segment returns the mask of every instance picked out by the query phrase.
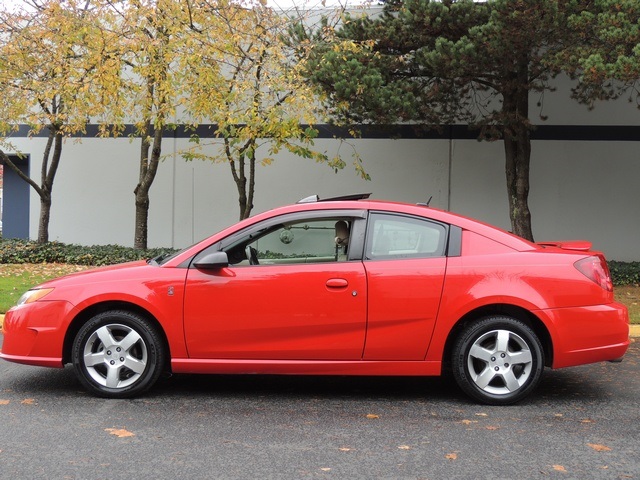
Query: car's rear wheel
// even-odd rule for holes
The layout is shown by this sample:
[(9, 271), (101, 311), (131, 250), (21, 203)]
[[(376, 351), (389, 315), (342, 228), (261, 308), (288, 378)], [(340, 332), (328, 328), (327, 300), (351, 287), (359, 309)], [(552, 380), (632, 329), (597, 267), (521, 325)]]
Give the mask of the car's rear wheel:
[(140, 394), (149, 389), (157, 380), (162, 372), (166, 359), (166, 350), (162, 339), (154, 325), (143, 317), (129, 311), (107, 311), (94, 316), (80, 329), (75, 338), (72, 349), (72, 362), (80, 381), (90, 392), (99, 396), (111, 398), (126, 398)]
[(454, 344), (452, 362), (453, 375), (461, 389), (472, 397), (484, 403), (495, 405), (505, 405), (518, 402), (532, 391), (540, 382), (544, 366), (544, 352), (540, 341), (533, 330), (521, 321), (506, 316), (495, 316), (486, 318), (468, 325), (461, 333)]

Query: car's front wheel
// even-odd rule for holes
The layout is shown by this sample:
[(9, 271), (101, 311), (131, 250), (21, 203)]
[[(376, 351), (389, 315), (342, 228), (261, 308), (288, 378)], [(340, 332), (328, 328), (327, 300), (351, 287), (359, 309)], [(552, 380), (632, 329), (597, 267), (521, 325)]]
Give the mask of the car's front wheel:
[(521, 321), (508, 317), (497, 316), (486, 318), (471, 324), (464, 329), (455, 342), (453, 350), (452, 365), (454, 378), (463, 391), (481, 402), (494, 405), (505, 405), (517, 402), (530, 393), (540, 382), (544, 366), (544, 352), (540, 341), (534, 331)]
[(111, 398), (126, 398), (140, 394), (149, 389), (157, 380), (162, 372), (166, 359), (166, 350), (162, 339), (154, 325), (142, 316), (126, 311), (107, 311), (94, 316), (80, 329), (75, 338), (72, 349), (72, 362), (80, 381), (90, 392), (99, 396)]

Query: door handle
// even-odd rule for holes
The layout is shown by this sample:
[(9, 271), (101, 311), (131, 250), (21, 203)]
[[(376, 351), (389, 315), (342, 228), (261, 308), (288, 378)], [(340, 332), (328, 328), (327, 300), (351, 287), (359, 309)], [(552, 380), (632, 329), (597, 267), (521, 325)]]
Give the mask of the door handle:
[(328, 280), (327, 279), (326, 286), (329, 288), (345, 288), (348, 286), (348, 282), (346, 279), (338, 278), (333, 278)]

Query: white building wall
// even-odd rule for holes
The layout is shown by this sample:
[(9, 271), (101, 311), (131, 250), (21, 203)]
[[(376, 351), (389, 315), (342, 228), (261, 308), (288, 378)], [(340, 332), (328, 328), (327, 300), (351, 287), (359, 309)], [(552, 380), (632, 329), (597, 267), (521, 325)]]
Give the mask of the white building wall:
[(534, 235), (539, 239), (585, 238), (593, 242), (594, 248), (603, 250), (611, 260), (640, 260), (640, 216), (638, 209), (640, 194), (637, 184), (640, 177), (640, 142), (555, 142), (534, 142), (535, 155), (532, 160), (532, 184), (537, 186), (531, 193)]
[[(415, 140), (367, 139), (351, 140), (372, 179), (368, 182), (358, 177), (349, 163), (350, 147), (331, 139), (316, 140), (316, 147), (334, 155), (339, 150), (348, 163), (346, 168), (336, 174), (329, 167), (285, 153), (280, 155), (272, 165), (258, 168), (254, 214), (317, 193), (322, 197), (361, 192), (372, 192), (374, 198), (413, 202), (426, 201), (432, 196), (431, 206), (447, 209), (509, 229), (503, 142), (479, 142), (475, 140)], [(535, 140), (532, 147), (530, 204), (536, 240), (589, 239), (612, 260), (640, 260), (640, 226), (638, 181), (640, 177), (640, 138), (636, 141), (578, 141)], [(138, 179), (139, 139), (82, 139), (82, 143), (67, 139), (54, 187), (50, 231), (51, 240), (83, 244), (133, 244), (135, 211), (133, 191)], [(238, 216), (237, 193), (227, 163), (185, 162), (176, 152), (187, 145), (187, 139), (165, 138), (162, 145), (165, 157), (151, 191), (149, 247), (184, 247), (236, 221)], [(601, 104), (592, 112), (568, 99), (569, 83), (560, 81), (556, 92), (546, 94), (543, 102), (548, 121), (535, 123), (555, 125), (640, 125), (640, 111), (624, 99)], [(11, 140), (21, 151), (30, 155), (32, 178), (38, 179), (46, 138), (18, 138)], [(30, 236), (36, 239), (40, 204), (37, 193), (31, 191)], [(532, 95), (531, 114), (539, 110)]]
[[(562, 75), (555, 79), (553, 85), (555, 90), (545, 92), (543, 96), (534, 93), (530, 94), (530, 118), (533, 124), (568, 125), (640, 125), (640, 113), (639, 106), (633, 98), (626, 94), (614, 101), (604, 101), (596, 102), (595, 108), (590, 110), (587, 106), (570, 99), (572, 83), (566, 76)], [(545, 122), (540, 119), (541, 115), (546, 116)]]
[[(640, 176), (640, 142), (550, 141), (532, 141), (529, 202), (534, 236), (537, 241), (552, 240), (585, 239), (593, 242), (594, 248), (604, 251), (609, 259), (629, 261), (640, 261), (640, 214), (636, 208), (640, 203), (640, 190), (636, 186)], [(509, 231), (510, 226), (508, 210), (503, 143), (481, 143), (470, 141), (459, 141), (455, 143), (452, 163), (451, 210), (496, 225)]]

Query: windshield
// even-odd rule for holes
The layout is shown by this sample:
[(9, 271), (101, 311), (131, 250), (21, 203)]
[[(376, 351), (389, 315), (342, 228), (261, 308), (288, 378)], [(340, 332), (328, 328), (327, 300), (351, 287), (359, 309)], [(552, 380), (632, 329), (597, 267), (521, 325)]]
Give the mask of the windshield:
[(172, 249), (168, 249), (164, 252), (152, 258), (147, 260), (147, 263), (154, 266), (160, 266), (166, 263), (179, 254), (191, 247), (186, 248), (178, 251)]

